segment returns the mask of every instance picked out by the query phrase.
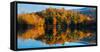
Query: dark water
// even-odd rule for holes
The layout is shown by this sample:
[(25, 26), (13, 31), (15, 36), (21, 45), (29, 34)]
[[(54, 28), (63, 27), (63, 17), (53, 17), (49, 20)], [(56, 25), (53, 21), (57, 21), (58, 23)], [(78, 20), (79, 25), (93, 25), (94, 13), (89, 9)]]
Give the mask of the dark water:
[(23, 23), (20, 24), (20, 22), (17, 27), (18, 31), (17, 34), (18, 32), (18, 40), (17, 38), (18, 44), (18, 48), (34, 48), (47, 47), (51, 47), (66, 46), (74, 46), (87, 45), (96, 44), (96, 26), (95, 22), (94, 24), (76, 24), (70, 23), (72, 24), (68, 25), (65, 23), (57, 23), (56, 25), (49, 21), (48, 21), (44, 24), (46, 25), (41, 26), (40, 24), (40, 26), (36, 26), (36, 27), (33, 25), (23, 24), (25, 23), (21, 24)]

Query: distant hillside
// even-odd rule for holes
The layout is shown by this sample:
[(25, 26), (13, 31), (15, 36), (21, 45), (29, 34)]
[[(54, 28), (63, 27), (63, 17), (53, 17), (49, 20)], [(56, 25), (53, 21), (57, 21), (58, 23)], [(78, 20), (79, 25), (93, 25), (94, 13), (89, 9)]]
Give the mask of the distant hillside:
[(88, 15), (88, 16), (96, 18), (96, 9), (94, 8), (84, 8), (77, 10), (82, 14)]

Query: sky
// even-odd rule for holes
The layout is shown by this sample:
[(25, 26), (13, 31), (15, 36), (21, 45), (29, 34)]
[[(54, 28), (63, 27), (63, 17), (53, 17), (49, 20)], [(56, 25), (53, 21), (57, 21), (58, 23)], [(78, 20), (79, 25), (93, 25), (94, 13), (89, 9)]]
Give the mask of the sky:
[(63, 8), (67, 10), (74, 9), (80, 9), (85, 7), (81, 7), (69, 6), (61, 6), (49, 5), (45, 5), (33, 4), (25, 4), (19, 3), (17, 6), (18, 10), (18, 14), (27, 13), (37, 12), (40, 11), (45, 10), (45, 9), (50, 7), (55, 8)]

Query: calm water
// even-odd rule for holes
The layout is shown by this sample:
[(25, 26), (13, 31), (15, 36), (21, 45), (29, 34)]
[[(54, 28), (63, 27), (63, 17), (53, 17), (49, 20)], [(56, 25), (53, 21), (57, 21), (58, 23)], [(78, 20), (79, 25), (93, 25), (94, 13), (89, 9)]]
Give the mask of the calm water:
[(52, 28), (53, 27), (47, 27), (45, 28), (41, 26), (39, 27), (30, 29), (26, 29), (28, 30), (26, 31), (19, 36), (18, 37), (17, 42), (18, 40), (18, 48), (36, 48), (47, 47), (51, 47), (66, 46), (76, 46), (85, 45), (96, 44), (96, 39), (95, 34), (96, 32), (94, 31), (95, 27), (94, 29), (88, 28), (90, 29), (84, 29), (80, 28), (82, 29), (78, 28), (80, 29), (76, 28), (78, 29), (74, 28), (74, 30), (72, 27), (72, 29), (65, 27), (58, 27), (56, 26)]
[(80, 42), (82, 43), (78, 42), (65, 42), (64, 45), (60, 44), (54, 44), (52, 45), (46, 44), (40, 41), (30, 39), (24, 40), (19, 38), (18, 41), (18, 48), (34, 48), (47, 47), (52, 47), (65, 46), (77, 46), (84, 45), (88, 45), (88, 43), (86, 42)]

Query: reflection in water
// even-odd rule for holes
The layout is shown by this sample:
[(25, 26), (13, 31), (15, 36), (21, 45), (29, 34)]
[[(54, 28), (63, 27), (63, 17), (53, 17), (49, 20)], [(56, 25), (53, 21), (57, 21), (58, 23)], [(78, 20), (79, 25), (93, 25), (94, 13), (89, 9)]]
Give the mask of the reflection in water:
[[(82, 29), (76, 28), (66, 27), (65, 25), (65, 27), (61, 25), (45, 25), (47, 26), (44, 25), (42, 26), (38, 26), (30, 28), (32, 29), (27, 29), (26, 32), (23, 33), (18, 35), (18, 45), (19, 43), (18, 47), (21, 48), (29, 48), (27, 47), (32, 48), (44, 47), (48, 47), (52, 46), (50, 47), (55, 46), (53, 47), (58, 46), (73, 46), (82, 45), (95, 44), (96, 40), (94, 39), (96, 39), (95, 35), (96, 37), (95, 33), (97, 32), (93, 31), (95, 29), (91, 29), (87, 28), (88, 29), (80, 28)], [(36, 46), (39, 45), (41, 46)]]
[(40, 26), (41, 27), (37, 27), (30, 29), (29, 29), (25, 32), (18, 36), (19, 38), (28, 39), (34, 39), (39, 37), (40, 36), (45, 34), (44, 27)]
[(18, 40), (18, 48), (34, 48), (47, 47), (52, 47), (65, 46), (74, 46), (83, 45), (87, 45), (87, 43), (85, 42), (72, 42), (68, 43), (70, 42), (66, 42), (63, 44), (51, 44), (53, 45), (46, 44), (43, 42), (31, 39), (24, 40), (20, 38)]
[[(88, 29), (84, 31), (84, 30), (78, 30), (78, 29), (74, 29), (74, 30), (72, 30), (68, 28), (65, 30), (62, 29), (62, 28), (58, 29), (54, 27), (54, 29), (48, 29), (48, 28), (45, 30), (45, 35), (42, 35), (37, 38), (36, 38), (36, 40), (39, 40), (46, 43), (46, 44), (52, 45), (52, 44), (64, 44), (65, 42), (77, 42), (77, 41), (81, 41), (82, 40), (82, 41), (86, 41), (86, 40), (83, 40), (84, 38), (86, 39), (87, 38), (87, 39), (90, 38), (90, 40), (86, 42), (91, 43), (92, 42), (92, 43), (96, 41), (92, 41), (96, 39), (93, 39), (95, 37), (95, 32), (93, 32), (93, 31), (89, 30)], [(48, 30), (47, 29), (48, 29)], [(56, 30), (56, 31), (55, 31)]]

